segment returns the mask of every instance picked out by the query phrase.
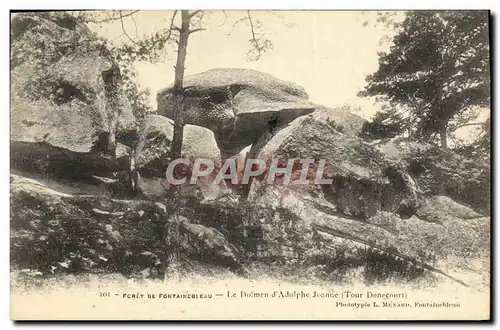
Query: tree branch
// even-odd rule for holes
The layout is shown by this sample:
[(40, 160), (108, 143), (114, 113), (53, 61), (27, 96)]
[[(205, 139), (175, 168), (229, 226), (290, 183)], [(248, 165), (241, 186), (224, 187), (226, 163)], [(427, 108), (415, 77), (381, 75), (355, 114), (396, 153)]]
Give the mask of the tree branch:
[(456, 130), (463, 127), (471, 126), (484, 125), (484, 123), (465, 123), (467, 124), (462, 124), (454, 127), (453, 126), (454, 130)]
[(225, 10), (222, 11), (225, 17), (224, 20), (219, 26), (222, 26), (226, 23), (228, 16)]
[(131, 18), (134, 24), (135, 30), (135, 34), (138, 39), (139, 39), (138, 32), (137, 24), (135, 19), (133, 15), (132, 14)]
[(253, 22), (251, 17), (250, 12), (251, 11), (247, 10), (247, 15), (250, 25), (252, 37), (253, 40), (256, 40), (255, 32)]
[(291, 22), (287, 22), (284, 17), (272, 10), (269, 10), (268, 13), (276, 17), (281, 20), (281, 21), (285, 27), (290, 28), (295, 26), (297, 25)]
[(120, 18), (125, 18), (129, 16), (131, 16), (140, 11), (141, 10), (135, 10), (127, 14), (121, 14), (121, 11), (119, 11), (120, 13)]
[(178, 11), (176, 10), (175, 9), (171, 19), (169, 29), (169, 33), (167, 37), (167, 40), (169, 40), (171, 36), (171, 33), (173, 29), (174, 25), (174, 21)]
[(237, 20), (237, 21), (233, 23), (231, 30), (226, 36), (228, 37), (233, 33), (234, 29), (236, 26), (236, 25), (245, 20), (248, 20), (248, 17), (243, 17)]
[(131, 16), (140, 11), (141, 10), (134, 10), (129, 13), (125, 14), (121, 13), (121, 11), (119, 11), (119, 15), (117, 16), (111, 16), (108, 12), (107, 15), (108, 18), (100, 20), (94, 19), (89, 19), (85, 21), (96, 24), (98, 24), (113, 21), (114, 21), (125, 18)]
[[(254, 60), (258, 60), (266, 50), (267, 49), (271, 47), (272, 45), (269, 40), (268, 40), (264, 38), (263, 40), (262, 36), (257, 36), (257, 34), (255, 30), (254, 22), (253, 21), (249, 10), (247, 10), (247, 18), (250, 24), (251, 33), (252, 37), (249, 41), (250, 41), (251, 46), (256, 53), (253, 57)], [(250, 49), (249, 54), (250, 55), (251, 54), (251, 50)]]
[[(174, 25), (174, 21), (176, 16), (178, 12), (177, 10), (174, 10), (173, 14), (170, 20), (170, 24), (168, 28), (161, 30), (165, 30), (169, 31), (166, 33), (168, 33), (164, 39), (164, 41), (167, 41), (171, 39), (173, 29), (174, 30), (176, 30)], [(155, 40), (149, 45), (151, 46), (147, 48), (150, 50), (153, 49), (153, 48), (158, 42), (159, 41)], [(145, 47), (145, 45), (141, 45), (139, 44), (137, 45)]]
[[(122, 30), (124, 34), (125, 34), (128, 39), (136, 45), (141, 46), (141, 45), (130, 37), (126, 31), (124, 25), (123, 18), (127, 16), (123, 16), (121, 10), (119, 12), (119, 17), (121, 25)], [(129, 14), (128, 16), (130, 16)]]
[(195, 16), (199, 13), (203, 11), (201, 10), (195, 10), (194, 12), (190, 13), (189, 17), (190, 19)]
[(189, 34), (191, 34), (197, 32), (207, 30), (204, 28), (199, 28), (195, 29), (189, 30)]

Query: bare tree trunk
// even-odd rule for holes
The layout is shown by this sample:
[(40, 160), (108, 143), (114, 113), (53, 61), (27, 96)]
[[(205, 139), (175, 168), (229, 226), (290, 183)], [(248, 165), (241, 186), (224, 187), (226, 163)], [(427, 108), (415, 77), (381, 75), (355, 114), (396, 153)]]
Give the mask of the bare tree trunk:
[(448, 148), (447, 143), (447, 122), (443, 121), (441, 121), (440, 124), (439, 135), (440, 133), (440, 144), (442, 149), (446, 149)]
[(186, 57), (188, 40), (190, 32), (189, 30), (191, 17), (187, 10), (181, 10), (182, 21), (178, 46), (177, 59), (175, 69), (174, 92), (174, 107), (173, 111), (174, 131), (170, 155), (170, 161), (181, 157), (182, 144), (183, 138), (183, 127), (184, 125), (182, 116), (183, 108), (183, 98), (182, 91)]
[[(188, 10), (181, 10), (182, 22), (181, 27), (176, 29), (180, 34), (178, 44), (177, 59), (175, 69), (174, 92), (174, 107), (173, 111), (174, 129), (170, 155), (170, 162), (181, 157), (183, 138), (183, 127), (184, 129), (183, 116), (184, 101), (183, 90), (183, 82), (187, 49), (188, 39), (191, 32), (189, 29), (191, 16)], [(171, 268), (180, 280), (182, 269), (181, 265), (180, 246), (179, 217), (178, 210), (174, 208), (174, 214), (170, 215), (171, 229), (169, 236), (171, 250)], [(171, 202), (176, 203), (179, 197), (175, 189), (169, 191)]]

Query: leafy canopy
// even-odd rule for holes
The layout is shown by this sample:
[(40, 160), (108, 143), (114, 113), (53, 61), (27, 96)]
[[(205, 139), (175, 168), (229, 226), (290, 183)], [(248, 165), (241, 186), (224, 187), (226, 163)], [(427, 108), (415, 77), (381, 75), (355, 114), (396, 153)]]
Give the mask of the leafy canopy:
[(450, 121), (472, 107), (488, 107), (490, 103), (489, 68), (489, 48), (488, 11), (413, 11), (407, 13), (405, 20), (397, 26), (399, 30), (388, 53), (380, 53), (378, 71), (367, 77), (367, 85), (359, 96), (376, 96), (389, 102), (393, 107), (402, 106), (411, 111), (410, 135), (428, 140), (434, 133), (446, 131)]

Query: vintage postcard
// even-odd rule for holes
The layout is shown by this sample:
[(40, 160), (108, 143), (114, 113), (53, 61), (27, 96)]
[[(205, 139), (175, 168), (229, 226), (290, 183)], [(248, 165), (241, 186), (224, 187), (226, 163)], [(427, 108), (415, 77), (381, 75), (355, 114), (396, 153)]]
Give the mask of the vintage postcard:
[(84, 11), (26, 11), (10, 13), (10, 279), (11, 320), (490, 320), (491, 235), (490, 100), (490, 12), (486, 10), (395, 11), (243, 10), (88, 10)]

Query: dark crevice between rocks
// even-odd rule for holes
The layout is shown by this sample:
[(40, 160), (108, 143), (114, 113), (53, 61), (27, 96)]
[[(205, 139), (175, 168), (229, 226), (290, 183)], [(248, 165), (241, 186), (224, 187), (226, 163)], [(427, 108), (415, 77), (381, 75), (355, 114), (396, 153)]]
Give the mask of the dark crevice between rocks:
[[(356, 217), (351, 215), (340, 212), (333, 208), (326, 205), (323, 205), (311, 199), (307, 199), (307, 202), (314, 206), (314, 208), (328, 215), (361, 222), (366, 222), (365, 219)], [(332, 201), (335, 195), (331, 186), (327, 185), (320, 185), (326, 199)]]
[(400, 171), (393, 167), (387, 167), (385, 171), (384, 175), (388, 177), (389, 180), (392, 184), (394, 189), (401, 191), (407, 190), (406, 189), (406, 183)]
[[(68, 181), (78, 183), (85, 183), (95, 185), (97, 181), (92, 176), (108, 177), (112, 177), (114, 173), (119, 172), (124, 170), (123, 166), (111, 157), (109, 158), (90, 153), (79, 153), (60, 148), (55, 147), (44, 142), (40, 143), (16, 142), (11, 140), (11, 145), (10, 162), (11, 168), (24, 173), (23, 176), (30, 174), (29, 176), (38, 177), (58, 181)], [(102, 147), (96, 147), (97, 151)], [(107, 139), (103, 137), (104, 142)]]
[[(406, 181), (404, 176), (403, 171), (395, 167), (390, 166), (386, 168), (384, 175), (388, 178), (390, 182), (390, 187), (387, 188), (391, 191), (394, 191), (393, 195), (400, 195), (404, 197), (395, 199), (400, 201), (399, 202), (395, 211), (395, 213), (402, 219), (408, 219), (415, 215), (417, 211), (418, 207), (416, 200), (411, 200), (411, 197), (414, 192), (412, 192), (408, 182)], [(388, 199), (384, 200), (384, 205), (391, 202), (387, 200)], [(393, 197), (388, 197), (392, 200), (396, 196), (391, 196)]]
[(132, 130), (128, 131), (121, 131), (116, 133), (116, 140), (124, 145), (129, 147), (133, 149), (137, 148), (138, 141), (139, 139), (139, 135), (137, 130)]
[(59, 26), (66, 29), (74, 31), (76, 28), (78, 24), (77, 19), (72, 16), (68, 14), (64, 13), (65, 14), (59, 13), (58, 14), (47, 17), (49, 19)]
[(99, 133), (98, 137), (91, 149), (91, 153), (98, 154), (105, 154), (109, 153), (110, 154), (114, 154), (114, 150), (113, 147), (110, 142), (110, 133), (108, 132), (102, 132), (100, 133)]
[(396, 213), (400, 218), (404, 220), (409, 219), (414, 215), (415, 215), (417, 211), (417, 207), (413, 205), (401, 204), (398, 208), (396, 212)]
[(139, 168), (138, 172), (142, 177), (151, 178), (157, 178), (166, 179), (166, 173), (168, 166), (168, 159), (160, 158), (156, 159), (155, 159), (148, 163), (148, 166), (144, 166)]
[(79, 88), (72, 84), (66, 81), (61, 81), (52, 88), (52, 95), (54, 95), (54, 102), (58, 105), (60, 105), (71, 102), (72, 100), (76, 99), (82, 102), (87, 102), (87, 99), (85, 95)]
[(117, 84), (120, 77), (120, 71), (118, 65), (114, 64), (113, 62), (110, 69), (106, 70), (101, 73), (102, 78), (105, 84), (105, 88), (109, 89), (111, 91)]
[(420, 175), (428, 171), (428, 168), (418, 160), (411, 160), (408, 167), (408, 171), (410, 175), (418, 177)]
[(243, 85), (234, 84), (229, 87), (232, 99), (234, 99), (237, 95), (244, 87)]
[[(281, 130), (286, 127), (286, 124), (280, 116), (279, 112), (277, 112), (272, 115), (267, 124), (267, 129), (264, 135), (257, 140), (252, 143), (250, 148), (245, 158), (244, 165), (248, 159), (255, 159), (265, 145)], [(236, 191), (239, 195), (240, 193), (243, 198), (248, 199), (251, 187), (254, 177), (250, 177), (247, 185), (241, 185)], [(290, 158), (294, 158), (293, 154)]]
[[(326, 199), (336, 205), (338, 213), (353, 217), (360, 221), (364, 221), (375, 213), (376, 205), (369, 205), (373, 200), (367, 201), (363, 200), (368, 196), (373, 197), (372, 195), (376, 193), (376, 187), (373, 187), (372, 182), (365, 182), (361, 180), (351, 179), (340, 176), (332, 176), (333, 181), (332, 185), (321, 185), (324, 194)], [(360, 203), (359, 205), (352, 205), (354, 200)]]

